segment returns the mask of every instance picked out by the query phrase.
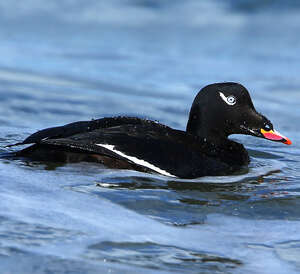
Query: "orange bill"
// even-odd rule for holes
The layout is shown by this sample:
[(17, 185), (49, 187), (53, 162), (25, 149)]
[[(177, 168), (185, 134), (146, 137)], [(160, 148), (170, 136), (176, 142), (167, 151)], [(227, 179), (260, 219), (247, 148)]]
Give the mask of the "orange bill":
[(263, 129), (261, 129), (261, 134), (262, 132), (263, 137), (269, 140), (281, 142), (285, 144), (290, 145), (292, 144), (291, 140), (286, 137), (282, 135), (278, 132), (274, 130), (271, 130), (267, 131)]

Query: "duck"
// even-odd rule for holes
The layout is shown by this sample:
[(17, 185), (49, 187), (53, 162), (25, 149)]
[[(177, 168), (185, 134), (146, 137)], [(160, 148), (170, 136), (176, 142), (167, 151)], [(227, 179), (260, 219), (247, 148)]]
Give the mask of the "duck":
[(128, 169), (178, 178), (191, 179), (206, 176), (224, 176), (233, 174), (248, 166), (250, 159), (247, 151), (243, 145), (227, 137), (233, 134), (240, 134), (249, 135), (289, 145), (293, 142), (275, 130), (270, 120), (256, 111), (248, 91), (243, 85), (233, 82), (223, 82), (208, 85), (202, 88), (195, 97), (190, 110), (186, 130), (175, 129), (155, 121), (133, 117), (122, 116), (102, 118), (88, 121), (80, 121), (60, 126), (43, 129), (34, 133), (21, 142), (8, 146), (30, 145), (20, 150), (13, 152), (15, 157), (24, 157), (40, 161), (71, 162), (96, 162), (113, 169)]

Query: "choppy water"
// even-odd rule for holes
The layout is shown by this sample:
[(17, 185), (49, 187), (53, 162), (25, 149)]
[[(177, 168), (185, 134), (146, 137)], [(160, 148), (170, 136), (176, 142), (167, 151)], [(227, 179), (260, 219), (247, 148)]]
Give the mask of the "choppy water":
[(91, 0), (75, 4), (70, 1), (53, 1), (31, 0), (23, 4), (15, 0), (0, 3), (0, 97), (0, 152), (6, 152), (4, 145), (19, 141), (36, 130), (51, 126), (110, 115), (126, 114), (155, 119), (174, 127), (184, 130), (190, 105), (196, 92), (205, 85), (217, 81), (239, 81), (249, 89), (257, 109), (271, 119), (277, 129), (293, 141), (293, 146), (288, 146), (250, 137), (233, 136), (249, 148), (252, 161), (248, 173), (239, 176), (213, 177), (187, 181), (129, 171), (113, 171), (94, 164), (83, 163), (61, 166), (21, 161), (0, 160), (0, 266), (5, 273), (244, 273), (296, 273), (300, 271), (300, 182), (299, 111), (300, 88), (299, 71), (300, 21), (298, 1), (254, 1), (186, 1), (107, 1), (103, 3)]

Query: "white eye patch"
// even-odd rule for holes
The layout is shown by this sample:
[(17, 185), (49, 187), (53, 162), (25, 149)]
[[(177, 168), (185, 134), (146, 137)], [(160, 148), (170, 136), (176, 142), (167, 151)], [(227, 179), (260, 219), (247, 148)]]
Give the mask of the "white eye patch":
[(235, 96), (231, 95), (230, 94), (227, 98), (222, 92), (219, 92), (220, 96), (224, 102), (225, 101), (228, 105), (234, 105), (236, 104), (236, 100)]

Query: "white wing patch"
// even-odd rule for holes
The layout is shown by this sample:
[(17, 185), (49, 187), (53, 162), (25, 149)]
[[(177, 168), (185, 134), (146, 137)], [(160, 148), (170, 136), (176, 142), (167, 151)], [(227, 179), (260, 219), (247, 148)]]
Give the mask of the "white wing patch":
[(155, 171), (163, 175), (172, 177), (176, 177), (176, 176), (169, 173), (168, 172), (161, 169), (148, 162), (145, 161), (137, 158), (133, 156), (129, 156), (120, 151), (116, 150), (114, 145), (102, 144), (95, 144), (97, 145), (105, 148), (127, 159), (135, 163), (135, 164), (143, 166)]

